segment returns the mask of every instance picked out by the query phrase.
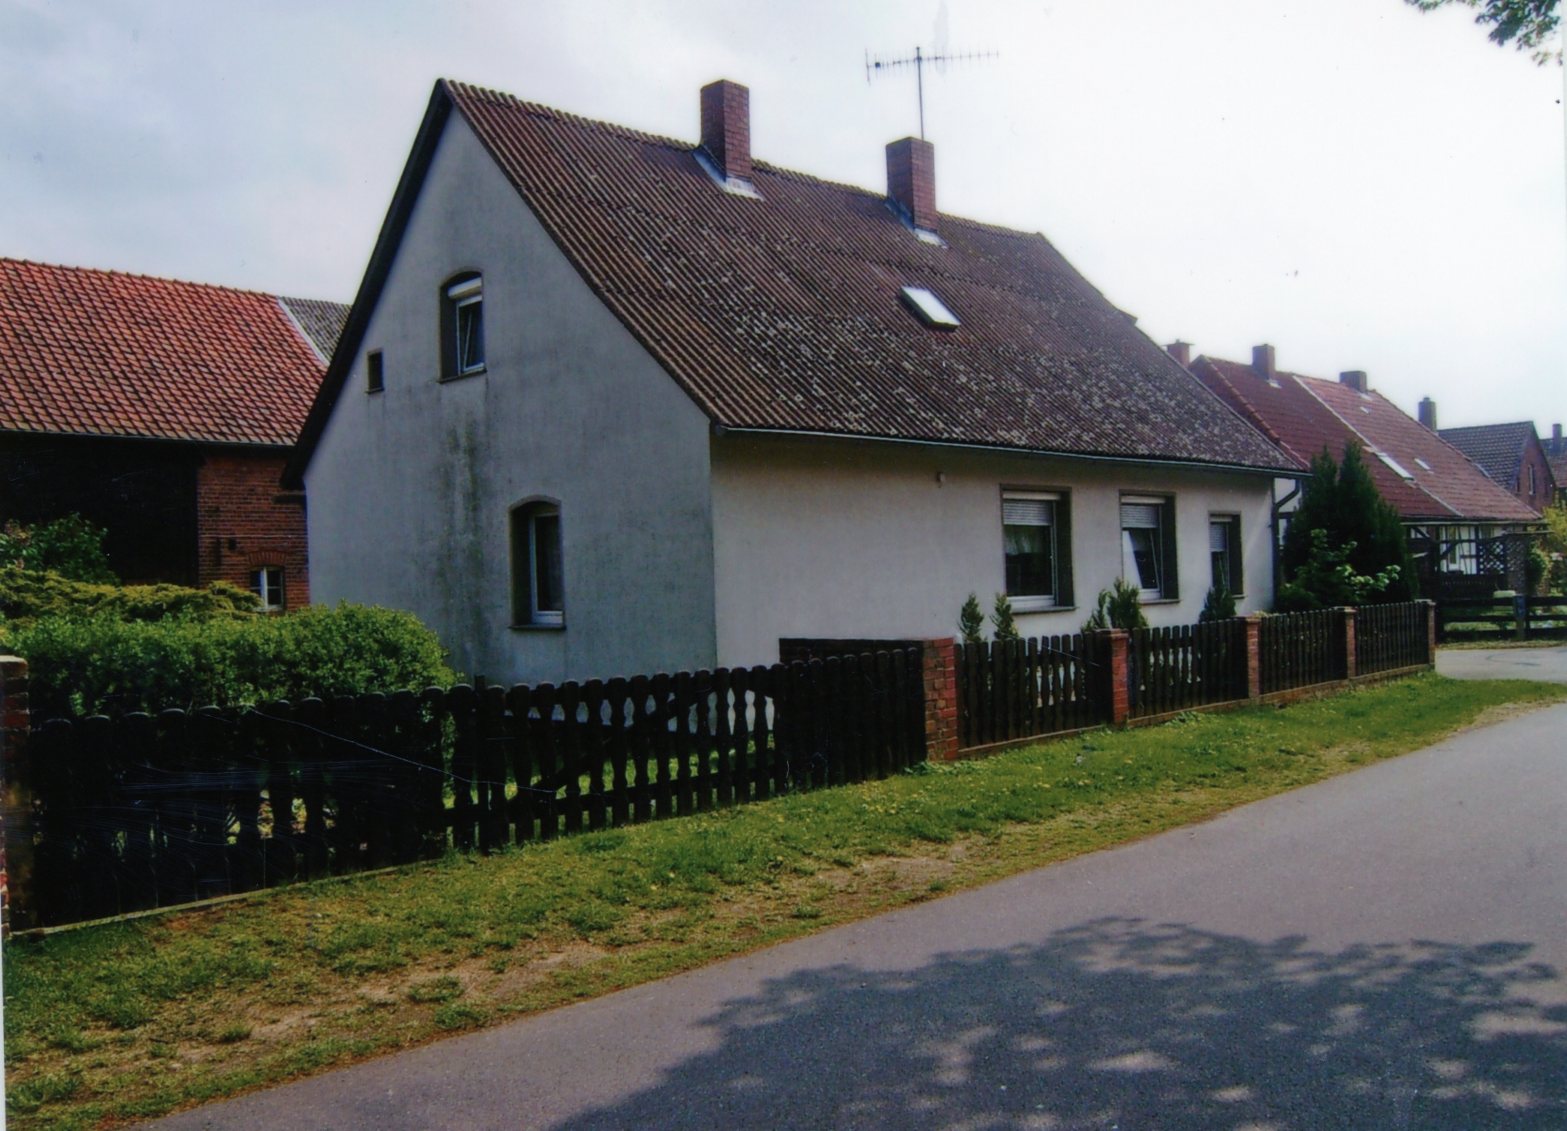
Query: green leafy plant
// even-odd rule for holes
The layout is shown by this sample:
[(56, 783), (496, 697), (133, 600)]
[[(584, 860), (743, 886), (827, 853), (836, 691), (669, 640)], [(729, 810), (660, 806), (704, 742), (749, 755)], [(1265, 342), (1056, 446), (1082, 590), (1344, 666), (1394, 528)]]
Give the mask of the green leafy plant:
[(254, 614), (259, 610), (255, 594), (226, 582), (215, 582), (201, 589), (165, 584), (127, 586), (79, 581), (48, 570), (32, 570), (10, 565), (0, 567), (0, 615), (12, 622), (25, 624), (46, 617), (88, 618), (103, 615), (126, 621), (153, 621), (179, 617), (230, 618)]
[(28, 571), (49, 571), (74, 581), (110, 584), (117, 581), (102, 545), (107, 532), (73, 513), (49, 522), (32, 526), (9, 522), (0, 531), (0, 566), (11, 566)]
[(1311, 553), (1307, 560), (1280, 589), (1276, 602), (1279, 612), (1290, 612), (1375, 603), (1397, 584), (1400, 574), (1399, 565), (1388, 565), (1373, 575), (1360, 574), (1350, 562), (1356, 545), (1353, 541), (1340, 547), (1331, 546), (1326, 530), (1312, 531)]
[(961, 609), (958, 620), (958, 625), (961, 642), (966, 645), (975, 645), (982, 643), (985, 618), (976, 593), (970, 592)]
[(1236, 601), (1234, 595), (1222, 586), (1214, 586), (1208, 590), (1203, 606), (1198, 618), (1199, 623), (1230, 619), (1236, 616)]
[(1082, 632), (1089, 632), (1110, 629), (1130, 631), (1149, 627), (1141, 608), (1141, 597), (1138, 589), (1124, 578), (1116, 578), (1111, 587), (1101, 590), (1097, 596), (1095, 609), (1090, 613), (1083, 626)]
[(1016, 623), (1014, 612), (1010, 600), (1006, 594), (998, 592), (995, 596), (991, 621), (994, 628), (994, 638), (997, 642), (1018, 640), (1022, 637)]

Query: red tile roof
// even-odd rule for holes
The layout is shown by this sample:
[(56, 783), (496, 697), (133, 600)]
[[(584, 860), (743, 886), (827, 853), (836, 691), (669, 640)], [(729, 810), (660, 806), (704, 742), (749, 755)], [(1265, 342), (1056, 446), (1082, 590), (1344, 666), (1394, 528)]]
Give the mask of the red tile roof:
[[(1337, 459), (1352, 438), (1362, 445), (1371, 477), (1384, 497), (1406, 521), (1437, 520), (1533, 521), (1539, 517), (1510, 493), (1495, 485), (1472, 461), (1374, 391), (1363, 394), (1342, 383), (1279, 371), (1271, 384), (1249, 364), (1202, 357), (1193, 363), (1194, 375), (1293, 456), (1307, 461), (1325, 448)], [(1387, 464), (1377, 453), (1390, 456), (1409, 477)]]
[(324, 373), (322, 359), (273, 295), (108, 271), (0, 259), (0, 431), (169, 439), (230, 444), (291, 445), (297, 437)]
[[(587, 120), (495, 92), (439, 82), (343, 340), (349, 353), (373, 304), (448, 114), (461, 115), (582, 277), (712, 421), (727, 428), (792, 431), (1263, 468), (1289, 463), (1209, 394), (1074, 269), (1044, 237), (941, 214), (942, 247), (921, 241), (881, 195), (753, 161), (750, 180), (761, 200), (725, 193), (700, 166), (690, 144)], [(927, 287), (959, 317), (960, 327), (945, 331), (925, 326), (900, 300), (904, 286)], [(345, 378), (351, 356), (338, 356), (290, 474), (300, 470)]]

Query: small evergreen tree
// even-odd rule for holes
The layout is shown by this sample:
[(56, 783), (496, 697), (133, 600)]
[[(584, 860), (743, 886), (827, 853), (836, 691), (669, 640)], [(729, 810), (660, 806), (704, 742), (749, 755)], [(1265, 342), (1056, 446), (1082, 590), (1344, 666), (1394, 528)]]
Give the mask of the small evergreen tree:
[(1198, 618), (1199, 623), (1203, 623), (1234, 618), (1236, 614), (1236, 603), (1234, 595), (1222, 586), (1214, 586), (1208, 590), (1203, 607)]
[(983, 642), (984, 615), (976, 594), (971, 592), (963, 604), (958, 620), (958, 624), (961, 641), (966, 645), (976, 645)]
[[(1316, 554), (1317, 559), (1307, 581), (1328, 581), (1338, 565), (1347, 565), (1356, 577), (1385, 579), (1383, 588), (1362, 587), (1363, 600), (1373, 602), (1407, 601), (1417, 596), (1414, 567), (1406, 533), (1397, 513), (1380, 497), (1357, 442), (1348, 443), (1340, 463), (1325, 449), (1315, 457), (1298, 507), (1292, 516), (1281, 552), (1282, 573), (1288, 583), (1301, 585), (1300, 574)], [(1315, 594), (1313, 607), (1331, 607), (1338, 603), (1325, 592)], [(1326, 535), (1325, 551), (1316, 550), (1316, 531)], [(1320, 556), (1324, 551), (1343, 556), (1330, 564)]]
[(1022, 637), (1016, 624), (1013, 610), (1009, 598), (1003, 593), (996, 593), (994, 603), (994, 610), (991, 617), (991, 621), (994, 627), (994, 639), (998, 642), (1017, 640)]
[(1112, 586), (1099, 592), (1095, 608), (1084, 623), (1082, 632), (1089, 632), (1113, 628), (1128, 631), (1149, 627), (1141, 608), (1141, 600), (1139, 590), (1123, 578), (1116, 578)]

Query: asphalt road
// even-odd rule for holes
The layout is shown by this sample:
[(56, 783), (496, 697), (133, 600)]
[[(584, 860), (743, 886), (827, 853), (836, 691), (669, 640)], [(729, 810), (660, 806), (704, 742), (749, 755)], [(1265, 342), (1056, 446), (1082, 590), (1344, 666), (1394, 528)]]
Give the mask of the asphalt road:
[(1502, 649), (1446, 649), (1438, 651), (1437, 668), (1439, 673), (1453, 678), (1474, 679), (1528, 679), (1567, 683), (1567, 646)]
[(1567, 705), (1527, 714), (1402, 758), (1247, 807), (1205, 823), (556, 1012), (171, 1118), (156, 1127), (276, 1129), (605, 1128), (1092, 1128), (1096, 1129), (1567, 1128)]

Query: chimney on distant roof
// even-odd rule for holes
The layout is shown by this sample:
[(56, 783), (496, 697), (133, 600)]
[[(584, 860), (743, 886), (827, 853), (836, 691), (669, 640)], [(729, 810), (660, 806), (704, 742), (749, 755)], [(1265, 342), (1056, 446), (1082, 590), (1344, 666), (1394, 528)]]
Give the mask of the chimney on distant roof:
[(1191, 344), (1180, 340), (1168, 344), (1165, 349), (1182, 367), (1190, 367), (1190, 354)]
[(1261, 344), (1253, 347), (1253, 356), (1252, 367), (1259, 376), (1268, 381), (1275, 381), (1277, 376), (1275, 353), (1275, 348), (1269, 344)]
[(1560, 443), (1563, 438), (1563, 426), (1558, 423), (1552, 425), (1552, 438), (1554, 442)]
[(1437, 418), (1436, 403), (1431, 397), (1425, 397), (1418, 404), (1418, 421), (1431, 432), (1437, 432)]
[(1354, 389), (1358, 392), (1363, 394), (1367, 392), (1367, 373), (1363, 371), (1342, 371), (1339, 376), (1340, 383)]
[(747, 86), (728, 80), (718, 80), (701, 88), (701, 145), (720, 173), (726, 178), (750, 179), (752, 171), (749, 122), (749, 92)]
[(934, 179), (934, 146), (926, 140), (908, 137), (888, 144), (886, 148), (888, 195), (901, 209), (916, 229), (932, 232), (937, 231), (937, 218)]

